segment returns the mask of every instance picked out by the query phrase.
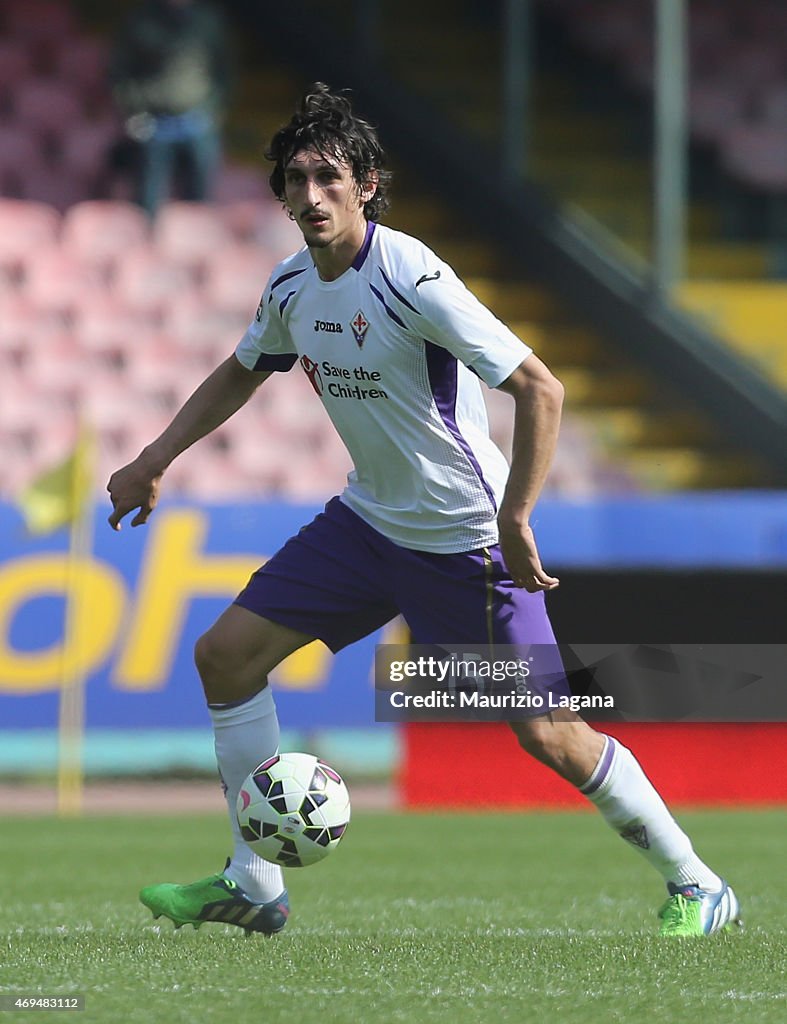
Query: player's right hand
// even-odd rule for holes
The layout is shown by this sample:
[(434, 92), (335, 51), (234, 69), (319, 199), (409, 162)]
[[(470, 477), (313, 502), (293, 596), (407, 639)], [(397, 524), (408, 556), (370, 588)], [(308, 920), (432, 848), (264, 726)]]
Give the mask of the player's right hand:
[(107, 487), (113, 507), (113, 512), (108, 518), (109, 525), (116, 531), (120, 531), (122, 519), (136, 508), (140, 510), (131, 522), (132, 527), (144, 524), (157, 504), (161, 479), (164, 473), (152, 470), (142, 455), (131, 463), (111, 475)]

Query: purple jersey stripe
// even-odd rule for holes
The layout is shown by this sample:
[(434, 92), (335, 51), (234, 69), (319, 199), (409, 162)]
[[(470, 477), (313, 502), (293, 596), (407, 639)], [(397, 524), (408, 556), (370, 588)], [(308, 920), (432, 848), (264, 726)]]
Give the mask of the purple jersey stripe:
[(253, 368), (256, 371), (273, 371), (286, 372), (290, 370), (297, 360), (297, 355), (293, 354), (272, 354), (262, 353), (258, 358)]
[(285, 299), (283, 299), (279, 305), (279, 311), (281, 317), (289, 301), (296, 292), (295, 290), (289, 292)]
[(387, 314), (397, 325), (406, 330), (406, 325), (391, 307), (386, 303), (383, 294), (374, 285), (369, 284), (370, 288), (382, 304)]
[(482, 469), (468, 442), (461, 433), (456, 422), (456, 406), (458, 382), (458, 368), (456, 358), (445, 349), (424, 339), (430, 385), (435, 404), (446, 427), (470, 462), (491, 502), (493, 510), (497, 511), (496, 500), (493, 491), (484, 477)]
[(382, 276), (386, 285), (392, 294), (403, 304), (418, 315), (421, 315), (419, 311), (398, 291), (381, 268), (379, 268)]
[(584, 795), (588, 796), (596, 792), (607, 778), (615, 753), (615, 742), (609, 735), (606, 739), (606, 745), (600, 762), (590, 779), (589, 782), (579, 788)]
[(368, 255), (371, 245), (373, 235), (376, 226), (374, 222), (368, 221), (364, 241), (351, 266), (354, 270), (359, 271), (364, 264)]
[(277, 286), (305, 272), (307, 268), (303, 268), (298, 270), (292, 271), (285, 274), (276, 279), (271, 285), (271, 294)]

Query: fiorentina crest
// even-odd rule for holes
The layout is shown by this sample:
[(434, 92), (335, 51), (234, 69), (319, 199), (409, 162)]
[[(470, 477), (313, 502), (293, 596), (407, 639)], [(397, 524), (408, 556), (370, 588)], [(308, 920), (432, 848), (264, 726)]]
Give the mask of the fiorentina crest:
[(362, 310), (359, 309), (350, 324), (355, 340), (359, 348), (363, 346), (366, 334), (369, 324)]

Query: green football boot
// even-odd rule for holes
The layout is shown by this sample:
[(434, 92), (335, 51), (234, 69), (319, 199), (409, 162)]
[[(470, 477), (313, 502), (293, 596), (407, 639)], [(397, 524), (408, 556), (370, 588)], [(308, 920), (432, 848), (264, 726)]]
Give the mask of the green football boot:
[(658, 912), (661, 920), (660, 935), (682, 937), (711, 935), (724, 930), (730, 930), (734, 926), (742, 927), (739, 903), (733, 889), (722, 880), (722, 889), (717, 892), (707, 892), (696, 885), (677, 886), (668, 882), (669, 897)]
[(235, 882), (220, 873), (187, 885), (167, 883), (148, 886), (142, 889), (139, 898), (152, 912), (155, 919), (164, 916), (173, 921), (176, 929), (190, 923), (197, 930), (203, 923), (213, 921), (237, 925), (246, 931), (247, 936), (253, 932), (271, 935), (281, 931), (285, 926), (289, 913), (288, 895), (286, 889), (275, 899), (266, 903), (254, 903)]

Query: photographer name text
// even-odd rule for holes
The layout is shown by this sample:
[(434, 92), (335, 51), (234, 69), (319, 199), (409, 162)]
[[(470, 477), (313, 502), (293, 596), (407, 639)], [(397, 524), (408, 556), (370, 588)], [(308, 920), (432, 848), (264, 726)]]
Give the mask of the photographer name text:
[(395, 709), (473, 709), (477, 710), (500, 709), (539, 709), (552, 710), (560, 708), (568, 708), (574, 711), (602, 708), (614, 708), (614, 697), (607, 695), (569, 695), (550, 693), (544, 695), (527, 692), (517, 692), (488, 694), (461, 691), (457, 693), (435, 690), (425, 694), (408, 694), (400, 689), (389, 693), (389, 705)]

